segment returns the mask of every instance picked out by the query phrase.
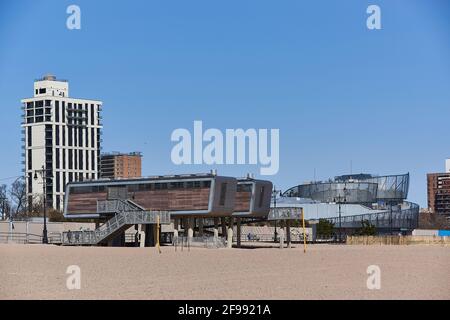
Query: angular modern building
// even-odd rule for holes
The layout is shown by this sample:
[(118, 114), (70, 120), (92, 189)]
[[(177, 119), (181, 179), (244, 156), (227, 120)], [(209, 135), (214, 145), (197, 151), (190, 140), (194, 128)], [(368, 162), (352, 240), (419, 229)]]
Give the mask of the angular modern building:
[(52, 207), (58, 210), (62, 210), (66, 183), (99, 178), (99, 173), (101, 142), (101, 116), (102, 102), (98, 100), (72, 98), (69, 94), (69, 83), (65, 80), (61, 80), (52, 75), (47, 75), (35, 81), (33, 94), (31, 98), (22, 99), (23, 118), (22, 122), (23, 162), (27, 188), (27, 198), (30, 205), (43, 195), (45, 188), (47, 207)]
[(101, 226), (89, 233), (89, 237), (80, 244), (99, 244), (115, 237), (133, 225), (145, 225), (145, 233), (150, 236), (155, 234), (153, 216), (157, 215), (163, 218), (167, 224), (172, 219), (177, 230), (181, 220), (184, 229), (191, 229), (196, 219), (202, 226), (204, 220), (213, 220), (216, 228), (220, 217), (223, 231), (227, 225), (224, 218), (235, 219), (238, 226), (241, 218), (250, 217), (265, 217), (269, 214), (272, 185), (270, 181), (260, 180), (249, 177), (237, 179), (233, 177), (220, 176), (213, 172), (211, 173), (156, 176), (131, 179), (102, 179), (94, 181), (73, 182), (68, 184), (64, 208), (64, 216), (68, 219), (95, 219)]
[(409, 187), (409, 174), (378, 176), (367, 174), (337, 176), (327, 181), (312, 182), (295, 186), (285, 191), (277, 201), (277, 207), (302, 207), (305, 214), (305, 219), (311, 220), (322, 219), (327, 219), (333, 222), (336, 226), (348, 229), (360, 228), (362, 220), (366, 220), (377, 227), (378, 232), (385, 233), (411, 230), (417, 227), (418, 221), (419, 208), (417, 204), (406, 201)]

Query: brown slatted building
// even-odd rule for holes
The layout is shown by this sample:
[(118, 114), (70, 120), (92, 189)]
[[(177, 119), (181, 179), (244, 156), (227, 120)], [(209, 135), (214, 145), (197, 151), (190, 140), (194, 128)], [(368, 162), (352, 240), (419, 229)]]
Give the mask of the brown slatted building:
[(233, 213), (235, 202), (237, 179), (230, 177), (219, 176), (212, 174), (194, 174), (190, 175), (160, 176), (147, 178), (135, 179), (103, 180), (68, 183), (67, 188), (67, 194), (64, 209), (64, 216), (68, 218), (102, 218), (97, 211), (97, 201), (118, 199), (125, 200), (130, 200), (147, 210), (154, 210), (169, 211), (174, 215), (217, 216), (228, 216)]

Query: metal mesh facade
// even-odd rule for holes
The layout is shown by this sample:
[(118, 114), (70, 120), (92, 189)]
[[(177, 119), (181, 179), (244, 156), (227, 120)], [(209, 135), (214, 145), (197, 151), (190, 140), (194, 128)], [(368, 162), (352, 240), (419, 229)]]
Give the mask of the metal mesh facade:
[[(361, 226), (362, 221), (368, 221), (377, 228), (382, 229), (387, 229), (391, 228), (396, 229), (414, 229), (418, 227), (419, 206), (413, 203), (405, 202), (409, 206), (399, 210), (388, 210), (376, 213), (349, 216), (341, 217), (341, 224), (343, 228), (357, 228)], [(339, 225), (339, 217), (326, 218), (337, 226)]]
[(317, 182), (295, 186), (284, 192), (283, 196), (288, 197), (294, 197), (305, 198), (323, 202), (333, 202), (345, 200), (346, 203), (357, 203), (366, 204), (378, 202), (400, 202), (407, 198), (409, 183), (409, 174), (400, 175), (378, 176), (373, 176), (366, 174), (361, 174), (353, 176), (349, 175), (336, 177), (334, 181), (324, 182)]

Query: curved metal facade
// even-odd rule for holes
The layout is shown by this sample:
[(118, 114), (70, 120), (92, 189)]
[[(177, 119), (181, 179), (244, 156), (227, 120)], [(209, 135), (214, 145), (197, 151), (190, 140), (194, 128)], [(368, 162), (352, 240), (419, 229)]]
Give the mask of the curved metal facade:
[(366, 204), (378, 202), (400, 202), (407, 198), (409, 183), (409, 172), (408, 174), (383, 176), (373, 176), (366, 174), (337, 176), (334, 181), (326, 182), (316, 182), (308, 184), (299, 185), (289, 189), (282, 194), (286, 197), (293, 197), (306, 198), (322, 202), (332, 202), (359, 203)]

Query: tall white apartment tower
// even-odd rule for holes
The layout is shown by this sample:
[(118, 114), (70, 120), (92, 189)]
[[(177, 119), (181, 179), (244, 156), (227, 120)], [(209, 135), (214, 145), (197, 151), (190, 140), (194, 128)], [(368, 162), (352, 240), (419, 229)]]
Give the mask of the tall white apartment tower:
[(46, 180), (46, 197), (47, 207), (61, 210), (63, 206), (65, 186), (67, 182), (94, 179), (98, 179), (99, 174), (101, 143), (101, 114), (102, 102), (98, 100), (77, 99), (69, 97), (69, 83), (65, 80), (57, 80), (53, 75), (47, 75), (34, 82), (34, 97), (21, 100), (23, 109), (22, 134), (24, 165), (24, 171), (26, 179), (28, 204), (42, 198), (43, 192), (43, 179), (39, 171), (44, 168)]

